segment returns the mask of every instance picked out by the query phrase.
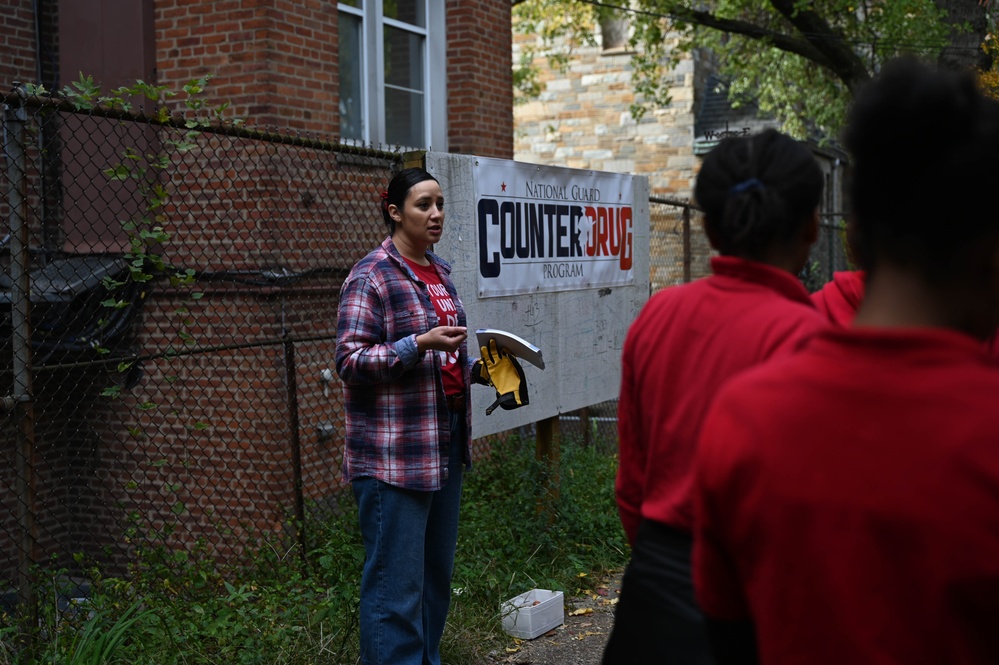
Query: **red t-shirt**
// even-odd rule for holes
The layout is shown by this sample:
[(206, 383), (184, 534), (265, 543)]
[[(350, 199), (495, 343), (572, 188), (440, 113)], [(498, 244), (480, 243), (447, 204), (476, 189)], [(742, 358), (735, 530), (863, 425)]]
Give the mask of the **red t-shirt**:
[[(458, 325), (457, 311), (451, 295), (441, 280), (433, 264), (422, 266), (405, 258), (407, 263), (413, 270), (417, 277), (427, 285), (428, 293), (439, 320), (439, 325), (454, 326)], [(437, 351), (441, 369), (445, 395), (455, 395), (463, 393), (465, 388), (463, 372), (459, 362), (458, 350), (451, 354), (444, 351)]]
[(699, 443), (695, 499), (697, 512), (693, 566), (698, 599), (707, 616), (731, 620), (748, 618), (754, 621), (760, 661), (768, 664), (999, 663), (999, 375), (976, 340), (946, 329), (833, 329), (815, 338), (797, 355), (753, 370), (731, 381), (711, 409)]
[(693, 454), (705, 412), (722, 384), (736, 374), (773, 356), (791, 352), (805, 339), (829, 324), (812, 306), (807, 291), (795, 276), (771, 266), (730, 257), (712, 258), (713, 276), (692, 283), (667, 289), (652, 296), (630, 328), (624, 345), (618, 417), (620, 461), (616, 482), (617, 501), (624, 528), (632, 543), (642, 517), (689, 531), (691, 526), (690, 492)]

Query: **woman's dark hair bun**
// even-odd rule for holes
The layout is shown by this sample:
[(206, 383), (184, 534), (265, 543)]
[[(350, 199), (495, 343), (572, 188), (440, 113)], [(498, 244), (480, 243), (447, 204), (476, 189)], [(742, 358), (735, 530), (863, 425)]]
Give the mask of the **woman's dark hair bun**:
[(705, 229), (719, 253), (760, 261), (774, 245), (789, 243), (798, 236), (803, 226), (808, 223), (820, 200), (823, 184), (822, 173), (810, 149), (801, 143), (773, 129), (767, 129), (755, 135), (725, 138), (706, 155), (695, 185), (695, 199), (705, 214)]

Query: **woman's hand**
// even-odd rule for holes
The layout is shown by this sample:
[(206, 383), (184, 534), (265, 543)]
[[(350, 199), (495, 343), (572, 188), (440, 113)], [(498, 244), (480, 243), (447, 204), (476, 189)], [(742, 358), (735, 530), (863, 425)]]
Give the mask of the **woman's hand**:
[(454, 353), (459, 349), (460, 345), (467, 337), (467, 328), (459, 326), (438, 326), (416, 337), (417, 348), (421, 352), (431, 350), (444, 351), (450, 353)]

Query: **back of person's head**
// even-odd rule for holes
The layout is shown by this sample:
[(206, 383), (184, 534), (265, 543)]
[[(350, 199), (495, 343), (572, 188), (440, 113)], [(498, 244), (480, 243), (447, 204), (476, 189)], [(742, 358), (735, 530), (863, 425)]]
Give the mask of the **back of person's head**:
[(793, 247), (798, 244), (807, 226), (814, 223), (814, 215), (820, 200), (823, 183), (822, 173), (811, 151), (801, 143), (771, 128), (755, 135), (724, 139), (705, 156), (694, 190), (695, 199), (704, 212), (706, 233), (713, 247), (722, 254), (760, 261), (771, 255), (773, 251)]
[(849, 195), (853, 213), (851, 242), (859, 263), (873, 275), (882, 261), (918, 274), (927, 285), (945, 286), (967, 278), (969, 270), (982, 270), (972, 259), (989, 237), (999, 241), (999, 221), (993, 208), (993, 174), (999, 151), (999, 103), (985, 97), (978, 89), (973, 74), (934, 69), (908, 58), (888, 63), (877, 78), (861, 89), (849, 114), (843, 141), (850, 154), (851, 168)]
[(401, 211), (404, 207), (404, 203), (411, 188), (418, 183), (428, 180), (438, 181), (437, 179), (424, 169), (417, 167), (411, 167), (398, 172), (390, 181), (386, 191), (382, 195), (382, 202), (381, 211), (385, 222), (388, 227), (390, 235), (394, 233), (396, 224), (389, 214), (389, 206), (394, 205)]

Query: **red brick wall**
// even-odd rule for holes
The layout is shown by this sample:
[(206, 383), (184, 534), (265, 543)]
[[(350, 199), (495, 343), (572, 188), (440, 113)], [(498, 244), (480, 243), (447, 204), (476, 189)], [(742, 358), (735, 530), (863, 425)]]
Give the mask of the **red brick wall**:
[[(93, 550), (108, 537), (119, 547), (122, 506), (156, 529), (165, 525), (243, 524), (258, 531), (276, 528), (293, 499), (289, 442), (293, 428), (281, 345), (235, 348), (246, 341), (298, 337), (296, 363), (303, 491), (308, 500), (325, 498), (338, 487), (344, 411), (337, 381), (325, 396), (316, 376), (331, 363), (337, 289), (343, 272), (384, 236), (376, 194), (388, 179), (388, 161), (205, 138), (205, 150), (172, 156), (177, 160), (164, 225), (174, 236), (162, 249), (170, 266), (222, 272), (268, 268), (316, 272), (279, 292), (262, 284), (200, 283), (207, 295), (196, 302), (159, 287), (143, 311), (136, 350), (153, 354), (170, 345), (184, 350), (177, 318), (190, 318), (186, 329), (201, 346), (220, 346), (217, 353), (147, 361), (143, 380), (116, 402), (98, 395), (107, 382), (120, 380), (112, 368), (74, 383), (39, 379), (39, 549), (45, 553)], [(336, 1), (317, 0), (154, 0), (157, 82), (175, 90), (191, 79), (211, 73), (210, 99), (231, 101), (236, 115), (249, 115), (253, 125), (327, 135), (338, 134)], [(452, 151), (500, 157), (512, 157), (509, 4), (504, 0), (448, 1), (448, 87), (449, 139)], [(22, 33), (33, 38), (31, 0), (0, 0), (5, 50), (0, 51), (0, 77), (34, 78), (33, 42), (10, 41)], [(86, 146), (62, 155), (67, 163), (84, 160), (106, 142), (102, 125), (90, 124), (79, 135)], [(16, 525), (0, 516), (0, 563), (10, 567)], [(9, 452), (0, 457), (1, 486), (12, 487)], [(108, 209), (103, 195), (80, 197), (76, 203)], [(8, 516), (19, 498), (0, 492), (0, 506)], [(10, 440), (12, 421), (6, 421), (0, 437)], [(216, 548), (239, 547), (239, 535)], [(176, 535), (186, 543), (196, 529)], [(319, 436), (329, 425), (332, 437)]]
[[(328, 135), (338, 135), (337, 71), (338, 67), (336, 1), (330, 0), (155, 0), (156, 80), (172, 89), (210, 73), (214, 78), (210, 89), (212, 99), (231, 101), (235, 115), (252, 116), (255, 126), (273, 126)], [(481, 0), (477, 2), (447, 0), (449, 145), (453, 152), (512, 158), (513, 150), (510, 7), (507, 0)], [(35, 80), (34, 26), (31, 0), (0, 0), (0, 86), (4, 89), (15, 81)]]
[(327, 0), (155, 0), (155, 18), (158, 82), (176, 90), (191, 80), (211, 73), (210, 98), (230, 102), (236, 116), (251, 116), (253, 126), (268, 126), (333, 135), (338, 131), (338, 106), (336, 82), (338, 67), (336, 1)]
[(153, 0), (58, 0), (57, 11), (58, 59), (63, 86), (78, 80), (81, 73), (90, 77), (106, 91), (125, 85), (131, 85), (137, 80), (151, 81), (154, 77)]
[(448, 65), (449, 152), (511, 159), (513, 155), (513, 116), (511, 34), (511, 11), (509, 0), (481, 0), (475, 3), (464, 0), (447, 0)]
[(0, 92), (7, 94), (15, 82), (32, 82), (36, 81), (35, 36), (34, 15), (32, 9), (32, 0), (0, 0), (0, 54)]
[[(235, 114), (252, 117), (252, 125), (282, 127), (334, 136), (339, 132), (337, 85), (338, 59), (336, 2), (320, 0), (297, 2), (281, 0), (155, 0), (158, 81), (172, 88), (209, 73), (215, 77), (211, 89), (213, 98), (232, 102)], [(448, 0), (447, 5), (449, 147), (454, 152), (509, 158), (513, 155), (513, 141), (510, 6), (505, 0), (482, 0), (475, 2)]]
[[(242, 548), (248, 532), (269, 533), (276, 529), (294, 505), (289, 420), (282, 371), (283, 354), (280, 345), (159, 359), (145, 363), (146, 376), (118, 405), (112, 405), (91, 425), (96, 429), (107, 426), (101, 437), (115, 453), (106, 470), (110, 477), (105, 492), (138, 517), (136, 527), (161, 531), (168, 526), (177, 528), (161, 541), (190, 547), (197, 538), (209, 538), (211, 550), (222, 558)], [(262, 328), (274, 324), (273, 304), (250, 295), (232, 298), (221, 308), (213, 299), (191, 315), (205, 326), (230, 327), (229, 309), (253, 313)], [(170, 344), (175, 307), (187, 305), (184, 299), (171, 299), (167, 294), (147, 303), (142, 341), (146, 349)]]

